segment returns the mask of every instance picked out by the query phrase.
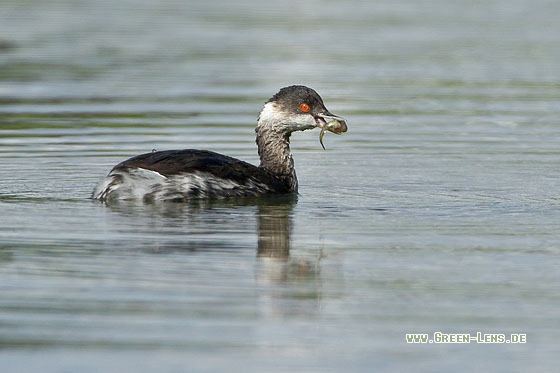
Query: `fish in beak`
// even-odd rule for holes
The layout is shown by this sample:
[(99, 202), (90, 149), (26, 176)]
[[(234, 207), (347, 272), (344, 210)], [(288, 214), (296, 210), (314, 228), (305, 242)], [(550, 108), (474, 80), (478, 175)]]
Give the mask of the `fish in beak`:
[(339, 135), (347, 131), (347, 126), (346, 121), (344, 118), (334, 115), (327, 111), (323, 112), (325, 113), (316, 114), (315, 118), (317, 125), (321, 130), (319, 137), (320, 143), (324, 150), (326, 149), (323, 143), (323, 137), (326, 131), (328, 131)]

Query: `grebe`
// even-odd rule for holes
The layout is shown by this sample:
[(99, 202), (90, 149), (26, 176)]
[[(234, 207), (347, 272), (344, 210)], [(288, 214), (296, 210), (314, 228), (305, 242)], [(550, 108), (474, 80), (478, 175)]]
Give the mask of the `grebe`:
[(344, 119), (329, 112), (317, 92), (305, 86), (295, 85), (283, 88), (266, 102), (258, 117), (256, 129), (256, 141), (261, 162), (258, 167), (237, 159), (206, 150), (179, 150), (155, 151), (133, 157), (116, 165), (94, 190), (92, 198), (103, 201), (122, 200), (140, 200), (145, 202), (162, 201), (178, 201), (201, 198), (220, 198), (257, 196), (267, 194), (277, 194), (298, 193), (298, 183), (289, 146), (291, 133), (321, 127), (321, 140), (325, 129), (331, 132), (339, 134), (348, 130)]

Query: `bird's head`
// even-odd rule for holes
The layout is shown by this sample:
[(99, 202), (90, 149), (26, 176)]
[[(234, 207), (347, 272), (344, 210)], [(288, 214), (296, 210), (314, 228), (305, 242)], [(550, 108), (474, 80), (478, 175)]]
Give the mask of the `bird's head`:
[(334, 129), (326, 128), (332, 132), (339, 133), (346, 132), (347, 128), (345, 119), (330, 113), (324, 104), (322, 99), (316, 91), (308, 87), (300, 85), (294, 85), (283, 88), (265, 103), (264, 107), (259, 116), (259, 125), (265, 126), (272, 130), (285, 133), (289, 136), (292, 132), (325, 127), (328, 122), (335, 120), (341, 124)]

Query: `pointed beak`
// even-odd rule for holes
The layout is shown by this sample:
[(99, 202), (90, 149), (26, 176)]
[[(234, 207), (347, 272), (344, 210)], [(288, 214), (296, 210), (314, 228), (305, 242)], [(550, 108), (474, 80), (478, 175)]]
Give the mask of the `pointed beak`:
[(322, 129), (319, 136), (320, 145), (325, 149), (323, 142), (323, 137), (326, 131), (328, 131), (339, 135), (347, 131), (347, 126), (346, 121), (344, 118), (334, 115), (326, 110), (324, 112), (315, 115), (315, 121), (317, 122), (317, 126)]
[[(317, 123), (317, 127), (321, 128), (325, 127), (328, 131), (339, 134), (343, 133), (347, 131), (347, 127), (346, 120), (343, 118), (335, 115), (331, 113), (326, 109), (323, 113), (319, 113), (314, 115), (316, 123)], [(329, 123), (333, 121), (340, 123), (338, 125), (329, 127), (325, 126)]]

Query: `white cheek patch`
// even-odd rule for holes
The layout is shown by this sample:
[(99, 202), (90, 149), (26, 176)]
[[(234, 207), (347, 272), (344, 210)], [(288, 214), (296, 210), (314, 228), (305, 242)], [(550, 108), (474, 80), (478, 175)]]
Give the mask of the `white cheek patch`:
[(279, 126), (284, 128), (289, 127), (289, 132), (298, 131), (302, 131), (307, 129), (311, 129), (317, 126), (317, 124), (313, 116), (309, 114), (288, 112), (281, 110), (277, 104), (273, 102), (267, 102), (264, 106), (259, 116), (259, 123), (269, 123), (270, 128), (271, 127)]

